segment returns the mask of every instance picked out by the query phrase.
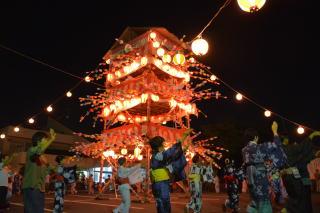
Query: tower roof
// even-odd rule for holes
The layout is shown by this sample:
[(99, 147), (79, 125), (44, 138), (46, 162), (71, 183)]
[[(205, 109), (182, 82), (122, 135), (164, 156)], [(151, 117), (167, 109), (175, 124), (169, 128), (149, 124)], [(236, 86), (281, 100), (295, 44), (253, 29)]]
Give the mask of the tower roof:
[(136, 39), (149, 31), (153, 31), (158, 33), (170, 40), (178, 45), (182, 46), (183, 48), (187, 48), (185, 43), (179, 40), (180, 39), (170, 32), (165, 28), (161, 27), (127, 27), (119, 37), (118, 39), (123, 41), (125, 43), (123, 44), (119, 44), (119, 42), (115, 42), (111, 48), (109, 49), (103, 58), (105, 58), (110, 54), (117, 51), (119, 49), (124, 48), (124, 45), (129, 42)]

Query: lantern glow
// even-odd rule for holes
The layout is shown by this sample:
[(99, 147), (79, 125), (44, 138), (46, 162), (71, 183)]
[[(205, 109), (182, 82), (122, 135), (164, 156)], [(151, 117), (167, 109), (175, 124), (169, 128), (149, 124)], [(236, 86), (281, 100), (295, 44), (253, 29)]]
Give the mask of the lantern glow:
[(297, 133), (300, 134), (304, 134), (305, 130), (302, 126), (299, 126), (297, 129)]
[(194, 40), (191, 45), (191, 48), (194, 54), (197, 55), (204, 55), (208, 52), (209, 46), (207, 41), (201, 38), (197, 38), (199, 39)]
[(211, 75), (210, 78), (210, 80), (214, 81), (218, 78), (214, 75)]
[(248, 12), (255, 12), (259, 10), (263, 7), (266, 2), (266, 0), (237, 0), (239, 6), (243, 11)]
[(264, 112), (265, 117), (270, 117), (271, 115), (271, 111), (267, 110)]
[(151, 32), (149, 35), (151, 39), (155, 39), (157, 35), (155, 32)]
[(162, 48), (158, 48), (157, 51), (157, 55), (161, 57), (165, 54), (165, 50)]
[(31, 118), (27, 121), (31, 124), (32, 124), (36, 121), (32, 118)]
[(1, 139), (4, 139), (6, 137), (5, 134), (2, 133), (0, 136)]
[(183, 54), (179, 53), (177, 54), (173, 57), (173, 61), (175, 65), (181, 65), (185, 63), (185, 56)]
[(121, 149), (121, 153), (122, 155), (126, 155), (128, 151), (126, 148), (122, 148), (124, 149)]
[(156, 41), (152, 43), (152, 44), (154, 48), (159, 48), (160, 46), (160, 42)]
[(243, 95), (239, 93), (237, 93), (236, 98), (239, 102), (240, 101), (243, 99)]
[(84, 80), (87, 82), (91, 82), (89, 81), (91, 80), (89, 76), (86, 76)]
[(69, 90), (66, 94), (67, 97), (71, 97), (72, 95), (72, 94)]
[(14, 130), (14, 132), (19, 132), (20, 131), (19, 127), (15, 127)]
[(49, 112), (52, 112), (53, 110), (52, 106), (48, 106), (46, 110)]
[(136, 158), (140, 161), (144, 158), (142, 157), (144, 156), (140, 155)]

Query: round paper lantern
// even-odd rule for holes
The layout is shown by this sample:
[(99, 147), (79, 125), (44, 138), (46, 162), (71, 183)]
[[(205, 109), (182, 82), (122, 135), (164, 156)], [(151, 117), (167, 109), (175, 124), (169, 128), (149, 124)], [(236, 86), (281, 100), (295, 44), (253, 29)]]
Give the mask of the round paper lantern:
[(214, 75), (211, 75), (210, 78), (210, 80), (214, 81), (218, 78)]
[(155, 39), (157, 35), (155, 32), (151, 32), (149, 35), (151, 39)]
[(66, 94), (67, 97), (71, 97), (72, 95), (72, 94), (69, 90)]
[(31, 118), (27, 121), (31, 124), (32, 124), (36, 121), (32, 118)]
[(208, 52), (209, 46), (207, 41), (201, 38), (197, 38), (199, 39), (194, 40), (191, 45), (191, 48), (194, 54), (199, 55), (204, 55)]
[(185, 63), (185, 56), (183, 54), (177, 53), (179, 54), (175, 54), (174, 58), (173, 56), (173, 61), (175, 65), (181, 65)]
[(243, 99), (243, 95), (239, 93), (237, 93), (236, 98), (239, 102), (240, 101)]
[(126, 155), (128, 151), (126, 148), (122, 148), (124, 149), (121, 149), (121, 153), (122, 155)]
[(271, 115), (271, 111), (267, 110), (264, 112), (265, 117), (270, 117)]
[(52, 106), (48, 106), (46, 110), (49, 112), (52, 112), (53, 110)]
[(162, 57), (162, 61), (165, 63), (170, 63), (171, 61), (171, 56), (168, 54), (164, 54)]
[(152, 43), (152, 44), (154, 48), (159, 48), (160, 46), (160, 42), (156, 41)]
[(266, 1), (267, 0), (237, 0), (239, 6), (243, 11), (248, 12), (255, 12), (262, 8), (264, 5)]
[(162, 48), (158, 48), (157, 51), (157, 55), (161, 57), (165, 54), (165, 50)]
[(141, 62), (140, 62), (142, 66), (143, 66), (147, 65), (148, 61), (148, 58), (146, 57), (142, 57), (141, 60)]
[(90, 82), (91, 78), (88, 76), (86, 76), (84, 80), (87, 82)]
[(297, 133), (299, 134), (303, 134), (305, 131), (303, 127), (301, 126), (300, 125), (297, 129)]
[(137, 159), (140, 161), (144, 158), (143, 157), (142, 155), (139, 155)]

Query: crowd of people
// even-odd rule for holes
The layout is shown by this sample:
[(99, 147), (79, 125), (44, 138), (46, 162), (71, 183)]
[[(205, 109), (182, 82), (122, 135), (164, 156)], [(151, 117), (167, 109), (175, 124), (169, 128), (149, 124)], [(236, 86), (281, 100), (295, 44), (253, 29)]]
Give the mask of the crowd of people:
[[(278, 124), (274, 122), (271, 128), (274, 138), (271, 142), (260, 142), (258, 132), (253, 129), (247, 129), (244, 134), (247, 142), (242, 150), (243, 162), (241, 166), (236, 167), (234, 160), (227, 158), (221, 171), (223, 175), (221, 179), (213, 169), (212, 162), (208, 162), (204, 157), (196, 153), (188, 164), (185, 155), (186, 149), (183, 148), (182, 144), (190, 134), (191, 130), (186, 131), (176, 143), (167, 149), (164, 148), (165, 139), (159, 136), (147, 140), (152, 150), (150, 164), (150, 184), (158, 213), (171, 213), (170, 194), (172, 190), (172, 185), (187, 180), (190, 200), (185, 207), (185, 212), (200, 213), (202, 208), (202, 194), (203, 184), (211, 183), (218, 194), (221, 190), (220, 183), (222, 183), (228, 196), (222, 207), (223, 213), (229, 209), (233, 212), (239, 212), (240, 193), (248, 191), (251, 199), (246, 211), (250, 213), (273, 213), (272, 203), (284, 207), (280, 212), (285, 213), (312, 212), (311, 191), (311, 183), (307, 166), (316, 156), (320, 157), (319, 148), (320, 131), (313, 132), (303, 141), (299, 143), (292, 143), (288, 136), (278, 134)], [(112, 211), (116, 213), (128, 213), (131, 205), (130, 191), (141, 191), (141, 176), (133, 178), (133, 174), (146, 169), (146, 165), (142, 163), (130, 166), (124, 157), (118, 158), (118, 165), (113, 176), (108, 176), (103, 183), (95, 184), (92, 173), (87, 177), (82, 176), (76, 182), (75, 167), (63, 167), (64, 156), (56, 156), (56, 166), (49, 165), (43, 156), (44, 152), (55, 139), (55, 133), (52, 129), (49, 134), (39, 131), (32, 136), (32, 147), (27, 150), (26, 163), (23, 169), (17, 172), (13, 173), (10, 167), (10, 163), (14, 156), (0, 157), (0, 212), (8, 208), (10, 196), (23, 194), (24, 213), (40, 213), (44, 212), (45, 191), (54, 193), (53, 213), (63, 213), (64, 197), (68, 184), (70, 188), (70, 194), (76, 195), (79, 189), (86, 190), (89, 195), (97, 194), (96, 199), (100, 199), (105, 192), (116, 185), (120, 193), (122, 201), (120, 205)], [(320, 172), (317, 168), (314, 174), (316, 190), (320, 192)]]

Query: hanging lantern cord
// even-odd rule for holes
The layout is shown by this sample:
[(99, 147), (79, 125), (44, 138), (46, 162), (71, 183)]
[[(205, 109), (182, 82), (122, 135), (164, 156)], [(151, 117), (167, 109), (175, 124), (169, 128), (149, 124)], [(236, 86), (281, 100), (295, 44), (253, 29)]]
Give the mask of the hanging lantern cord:
[(208, 23), (202, 30), (193, 40), (196, 40), (194, 39), (202, 37), (203, 32), (209, 27), (214, 20), (220, 13), (222, 10), (230, 4), (232, 0), (226, 0), (225, 2), (219, 9), (211, 19)]

